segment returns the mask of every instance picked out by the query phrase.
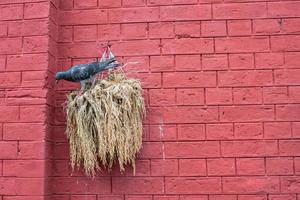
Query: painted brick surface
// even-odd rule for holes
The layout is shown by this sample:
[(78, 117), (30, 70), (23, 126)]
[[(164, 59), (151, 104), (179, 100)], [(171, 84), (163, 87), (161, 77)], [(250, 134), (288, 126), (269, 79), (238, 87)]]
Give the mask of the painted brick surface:
[[(270, 1), (254, 0), (109, 0), (0, 0), (0, 200), (197, 200), (300, 200), (300, 194), (300, 16), (300, 1), (274, 0)], [(124, 174), (120, 174), (117, 167), (111, 172), (100, 172), (94, 179), (88, 178), (79, 170), (72, 172), (69, 165), (68, 145), (65, 133), (65, 118), (62, 106), (66, 93), (79, 86), (65, 82), (54, 85), (54, 72), (64, 70), (75, 64), (93, 61), (101, 54), (101, 43), (111, 42), (114, 53), (124, 62), (138, 61), (140, 63), (124, 68), (129, 77), (139, 78), (142, 82), (148, 115), (144, 121), (144, 146), (138, 157), (135, 177), (130, 168)]]

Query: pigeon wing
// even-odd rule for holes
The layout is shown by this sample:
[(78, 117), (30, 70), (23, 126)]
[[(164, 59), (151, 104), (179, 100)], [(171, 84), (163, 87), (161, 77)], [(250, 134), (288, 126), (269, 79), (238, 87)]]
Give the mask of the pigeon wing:
[(79, 66), (77, 67), (72, 69), (71, 75), (73, 80), (73, 81), (78, 82), (84, 80), (89, 79), (91, 75), (89, 70), (88, 67), (84, 66)]

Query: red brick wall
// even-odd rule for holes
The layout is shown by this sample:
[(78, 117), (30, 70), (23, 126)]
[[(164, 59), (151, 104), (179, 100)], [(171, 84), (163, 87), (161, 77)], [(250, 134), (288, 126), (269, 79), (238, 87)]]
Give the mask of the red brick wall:
[[(0, 0), (0, 137), (0, 200), (40, 200), (45, 199), (60, 200), (226, 200), (300, 200), (300, 192), (300, 14), (300, 1), (218, 0), (98, 0)], [(138, 65), (126, 67), (130, 76), (142, 79), (147, 105), (147, 118), (144, 123), (144, 148), (139, 156), (136, 177), (129, 171), (122, 176), (116, 167), (111, 173), (101, 172), (93, 179), (85, 177), (81, 171), (72, 172), (69, 165), (68, 144), (64, 134), (65, 120), (62, 108), (66, 93), (79, 86), (63, 82), (53, 88), (53, 75), (56, 71), (66, 69), (75, 64), (94, 60), (99, 54), (100, 43), (110, 41), (115, 54), (124, 61), (140, 61)]]

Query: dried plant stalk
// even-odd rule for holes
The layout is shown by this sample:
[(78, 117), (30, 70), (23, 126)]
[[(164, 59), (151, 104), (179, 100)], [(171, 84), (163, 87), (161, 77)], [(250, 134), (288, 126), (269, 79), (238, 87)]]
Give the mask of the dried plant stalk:
[(126, 165), (131, 165), (135, 172), (135, 159), (137, 154), (141, 148), (142, 144), (142, 122), (145, 111), (144, 102), (142, 95), (142, 88), (140, 82), (135, 79), (126, 79), (124, 74), (111, 73), (106, 79), (97, 82), (94, 88), (88, 89), (81, 95), (77, 95), (77, 92), (73, 92), (68, 95), (66, 111), (67, 113), (67, 134), (70, 145), (70, 157), (72, 169), (78, 168), (82, 165), (86, 174), (93, 176), (102, 166), (111, 171), (114, 163), (118, 162), (121, 173), (125, 170)]

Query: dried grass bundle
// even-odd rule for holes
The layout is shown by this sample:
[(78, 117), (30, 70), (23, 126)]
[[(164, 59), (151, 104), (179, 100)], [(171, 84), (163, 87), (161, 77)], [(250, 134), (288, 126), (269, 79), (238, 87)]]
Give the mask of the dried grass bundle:
[(86, 174), (93, 176), (97, 170), (101, 170), (101, 166), (111, 170), (114, 163), (118, 162), (122, 173), (125, 169), (125, 165), (130, 164), (135, 172), (135, 161), (136, 155), (142, 147), (142, 119), (145, 113), (144, 100), (142, 96), (142, 90), (140, 82), (135, 79), (126, 79), (124, 74), (111, 73), (106, 79), (97, 82), (94, 88), (88, 89), (81, 95), (77, 95), (77, 92), (73, 92), (68, 95), (66, 111), (67, 111), (67, 134), (70, 144), (70, 158), (72, 168), (83, 166)]

